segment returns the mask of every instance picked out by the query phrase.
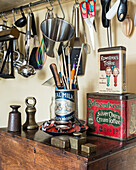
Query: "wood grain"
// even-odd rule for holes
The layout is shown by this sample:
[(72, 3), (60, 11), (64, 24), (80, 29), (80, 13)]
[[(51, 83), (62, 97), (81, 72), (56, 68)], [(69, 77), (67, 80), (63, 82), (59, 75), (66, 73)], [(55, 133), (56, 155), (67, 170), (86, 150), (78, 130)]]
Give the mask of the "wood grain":
[(87, 170), (85, 169), (94, 170), (136, 170), (136, 139), (128, 141), (122, 142), (114, 140), (93, 136), (87, 136), (87, 143), (89, 142), (98, 146), (96, 152), (89, 155), (79, 150), (70, 149), (61, 149), (54, 147), (50, 145), (50, 140), (51, 136), (46, 134), (41, 131), (25, 131), (27, 132), (22, 131), (21, 134), (12, 133), (6, 132), (6, 129), (0, 129), (0, 170), (42, 170), (83, 170)]
[(80, 169), (85, 169), (87, 166), (87, 159), (68, 152), (51, 146), (50, 147), (44, 144), (39, 143), (23, 138), (5, 134), (7, 133), (0, 133), (0, 141), (5, 141), (0, 143), (0, 150), (2, 150), (0, 157), (0, 169), (9, 170), (17, 169), (17, 168), (22, 170), (23, 169), (33, 170), (34, 169), (38, 170), (39, 169), (47, 169), (45, 170), (52, 169)]

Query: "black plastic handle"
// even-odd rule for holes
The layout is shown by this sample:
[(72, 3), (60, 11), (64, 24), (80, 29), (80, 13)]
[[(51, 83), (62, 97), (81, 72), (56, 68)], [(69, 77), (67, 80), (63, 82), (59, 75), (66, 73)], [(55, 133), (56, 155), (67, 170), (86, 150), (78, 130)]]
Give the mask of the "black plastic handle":
[(117, 12), (117, 17), (120, 22), (122, 22), (125, 18), (127, 14), (127, 0), (120, 0), (120, 2)]
[(25, 17), (25, 14), (24, 14), (22, 6), (21, 5), (20, 9), (22, 17), (26, 18)]
[(106, 18), (106, 14), (109, 10), (109, 8), (111, 0), (101, 0), (102, 10), (102, 21), (103, 27), (108, 28), (110, 24), (109, 22), (111, 21)]
[(32, 17), (32, 31), (34, 36), (37, 35), (36, 25), (35, 22), (35, 18), (33, 13), (31, 13)]

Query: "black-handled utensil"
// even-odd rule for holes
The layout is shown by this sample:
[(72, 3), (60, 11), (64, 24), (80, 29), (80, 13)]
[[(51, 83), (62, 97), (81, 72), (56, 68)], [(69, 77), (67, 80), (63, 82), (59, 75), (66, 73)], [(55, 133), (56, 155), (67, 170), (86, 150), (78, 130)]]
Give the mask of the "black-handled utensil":
[(127, 14), (127, 0), (120, 0), (120, 2), (117, 12), (117, 17), (120, 22), (122, 22), (125, 18)]
[(26, 25), (27, 21), (27, 20), (23, 11), (22, 7), (20, 7), (21, 15), (22, 13), (22, 18), (18, 19), (15, 23), (16, 26), (19, 27), (24, 27)]
[(102, 23), (104, 28), (108, 28), (110, 24), (110, 19), (109, 21), (106, 17), (106, 14), (109, 10), (109, 8), (111, 0), (101, 0), (102, 10)]
[(32, 31), (34, 36), (37, 35), (36, 25), (35, 22), (35, 18), (33, 13), (31, 13), (32, 19)]
[(101, 0), (102, 10), (102, 24), (104, 28), (107, 28), (107, 32), (108, 42), (109, 47), (113, 46), (111, 44), (111, 33), (110, 22), (111, 21), (106, 18), (106, 14), (109, 10), (111, 0)]

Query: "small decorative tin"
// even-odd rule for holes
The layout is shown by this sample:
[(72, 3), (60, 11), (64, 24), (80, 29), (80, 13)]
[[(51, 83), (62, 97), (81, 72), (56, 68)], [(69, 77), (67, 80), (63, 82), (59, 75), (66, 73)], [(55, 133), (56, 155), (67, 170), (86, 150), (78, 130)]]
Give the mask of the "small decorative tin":
[(122, 46), (117, 46), (119, 47), (102, 48), (98, 49), (99, 59), (99, 92), (102, 93), (125, 93), (126, 91), (126, 48)]
[(55, 116), (56, 116), (55, 120), (60, 121), (74, 121), (74, 116), (78, 117), (77, 116), (77, 90), (56, 90), (55, 93)]
[(120, 94), (112, 94), (92, 93), (88, 93), (87, 96), (87, 124), (89, 127), (89, 132), (96, 135), (103, 136), (120, 140), (124, 140), (129, 139), (135, 136), (136, 136), (136, 94), (132, 93)]

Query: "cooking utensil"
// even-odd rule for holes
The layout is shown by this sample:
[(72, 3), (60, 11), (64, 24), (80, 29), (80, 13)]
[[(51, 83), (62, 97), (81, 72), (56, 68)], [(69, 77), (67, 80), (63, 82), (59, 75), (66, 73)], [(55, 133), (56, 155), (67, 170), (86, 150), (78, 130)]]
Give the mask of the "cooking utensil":
[(131, 35), (133, 27), (133, 23), (132, 20), (128, 14), (125, 19), (121, 24), (122, 32), (123, 32), (125, 36), (129, 37)]
[(116, 15), (120, 2), (120, 0), (117, 0), (114, 4), (109, 10), (106, 14), (106, 18), (109, 20), (110, 20)]
[(122, 22), (125, 18), (127, 14), (127, 0), (120, 0), (120, 2), (117, 13), (117, 17), (120, 22)]
[[(77, 4), (74, 4), (75, 14), (75, 37), (72, 50), (71, 59), (71, 71), (74, 64), (75, 66), (75, 71), (77, 67), (77, 63), (78, 59), (81, 49), (80, 37), (79, 26), (79, 9), (80, 11), (79, 7), (79, 3), (75, 3)], [(79, 70), (78, 75), (82, 75), (83, 74), (82, 69), (82, 58), (81, 56), (80, 68), (80, 72)], [(72, 89), (72, 85), (70, 82), (70, 89)], [(70, 78), (71, 80), (71, 77)]]
[(22, 13), (22, 18), (18, 19), (15, 23), (16, 26), (19, 27), (24, 27), (26, 25), (27, 21), (27, 20), (23, 11), (22, 7), (20, 7), (21, 15)]
[[(94, 35), (93, 29), (93, 25), (95, 13), (95, 4), (94, 0), (91, 0), (91, 3), (90, 0), (86, 1), (88, 2), (84, 1), (83, 0), (80, 4), (80, 8), (81, 14), (87, 25), (89, 30), (90, 36), (92, 47), (93, 50), (95, 50)], [(94, 11), (91, 11), (91, 6), (92, 2), (94, 6)], [(88, 18), (90, 15), (90, 19)]]
[[(16, 68), (17, 68), (23, 64), (24, 64), (24, 59), (25, 59), (23, 54), (19, 51), (18, 40), (19, 39), (15, 39), (14, 41), (13, 39), (13, 53), (14, 61), (13, 59), (14, 65)], [(15, 20), (14, 9), (12, 10), (13, 18), (13, 22), (14, 20), (12, 28), (16, 28), (15, 24), (14, 26)]]
[(27, 28), (25, 42), (25, 56), (26, 64), (22, 66), (18, 69), (18, 73), (27, 78), (28, 77), (35, 74), (36, 73), (34, 67), (28, 64), (29, 60), (29, 53), (30, 43), (31, 33), (32, 19), (31, 13), (28, 13), (27, 22)]
[[(5, 78), (14, 78), (13, 62), (13, 41), (12, 38), (9, 42), (9, 46), (7, 50), (6, 52), (5, 50), (6, 53), (4, 57), (4, 58), (0, 72), (0, 77)], [(10, 61), (9, 63), (9, 59), (10, 57)]]
[(31, 65), (36, 69), (38, 69), (38, 66), (36, 60), (36, 54), (38, 47), (36, 47), (36, 40), (38, 37), (37, 36), (37, 32), (36, 28), (35, 19), (34, 15), (30, 7), (30, 3), (29, 5), (30, 11), (31, 11), (32, 21), (32, 30), (34, 37), (34, 49), (33, 47), (32, 51), (30, 55), (29, 64)]
[(72, 25), (66, 21), (62, 19), (56, 18), (52, 18), (54, 19), (50, 19), (44, 20), (41, 24), (41, 29), (43, 36), (43, 38), (45, 46), (46, 54), (51, 57), (53, 57), (58, 56), (54, 54), (56, 54), (56, 50), (59, 51), (62, 49), (62, 46), (66, 46), (68, 42), (69, 41), (71, 40), (74, 34), (74, 29)]
[(110, 19), (109, 21), (106, 17), (106, 14), (109, 10), (109, 8), (111, 0), (101, 0), (102, 10), (102, 24), (104, 28), (107, 28), (107, 32), (108, 44), (110, 48), (112, 45), (111, 36), (111, 32)]
[(91, 53), (91, 49), (89, 44), (87, 42), (86, 32), (85, 29), (85, 25), (83, 21), (83, 17), (81, 17), (83, 27), (84, 33), (84, 50), (86, 54), (90, 54)]

